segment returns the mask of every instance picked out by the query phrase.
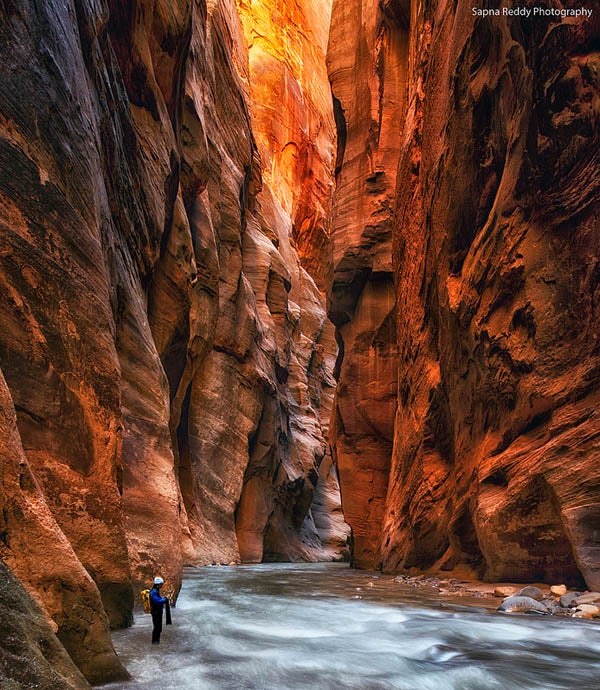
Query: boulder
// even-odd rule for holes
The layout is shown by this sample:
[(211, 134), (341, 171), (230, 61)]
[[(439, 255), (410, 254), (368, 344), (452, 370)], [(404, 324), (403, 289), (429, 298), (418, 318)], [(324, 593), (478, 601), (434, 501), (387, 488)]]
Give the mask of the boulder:
[(574, 618), (587, 619), (591, 619), (595, 617), (593, 613), (585, 611), (578, 611), (580, 610), (573, 612), (572, 617)]
[(589, 614), (593, 617), (598, 617), (600, 614), (600, 607), (590, 604), (582, 604), (577, 607), (577, 611)]
[(584, 604), (592, 604), (600, 601), (600, 593), (596, 592), (590, 592), (592, 593), (587, 593), (576, 597), (572, 602), (577, 606)]
[(493, 595), (496, 597), (507, 598), (516, 595), (518, 591), (517, 588), (510, 586), (499, 586), (494, 589)]
[(567, 588), (566, 586), (561, 584), (562, 585), (555, 585), (551, 586), (550, 590), (552, 595), (556, 596), (560, 596), (558, 597), (565, 595), (567, 592)]
[(518, 595), (506, 598), (496, 610), (505, 613), (526, 613), (533, 612), (545, 614), (549, 613), (549, 612), (546, 606), (532, 597)]
[(538, 601), (542, 601), (545, 595), (543, 591), (537, 587), (533, 586), (527, 586), (518, 591), (518, 596), (527, 597), (533, 598)]
[(574, 605), (574, 601), (582, 594), (578, 592), (568, 592), (560, 597), (559, 604), (564, 608), (569, 608)]

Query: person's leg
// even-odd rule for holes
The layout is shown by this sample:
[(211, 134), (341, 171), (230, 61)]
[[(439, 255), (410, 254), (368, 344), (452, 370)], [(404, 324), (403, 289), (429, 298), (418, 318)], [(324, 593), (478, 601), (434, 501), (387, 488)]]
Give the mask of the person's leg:
[(152, 635), (152, 643), (157, 645), (160, 641), (160, 638), (162, 630), (162, 611), (158, 610), (153, 610), (152, 613), (153, 628)]

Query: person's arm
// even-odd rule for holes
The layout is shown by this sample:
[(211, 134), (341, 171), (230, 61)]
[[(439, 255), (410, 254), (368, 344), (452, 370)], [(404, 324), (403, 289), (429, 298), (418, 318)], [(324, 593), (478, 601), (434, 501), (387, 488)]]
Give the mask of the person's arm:
[(154, 589), (153, 588), (150, 592), (150, 598), (153, 603), (159, 605), (163, 605), (169, 600), (165, 597), (161, 597), (158, 591)]

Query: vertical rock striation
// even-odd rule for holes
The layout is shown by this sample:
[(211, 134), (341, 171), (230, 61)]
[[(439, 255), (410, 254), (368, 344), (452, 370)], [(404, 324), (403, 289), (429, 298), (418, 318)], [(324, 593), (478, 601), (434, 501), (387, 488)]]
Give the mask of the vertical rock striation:
[(378, 542), (382, 526), (394, 432), (397, 387), (396, 364), (396, 299), (392, 260), (392, 223), (397, 165), (401, 141), (400, 119), (404, 111), (408, 41), (406, 2), (384, 3), (334, 0), (327, 60), (330, 75), (338, 137), (336, 165), (336, 189), (332, 213), (331, 245), (332, 263), (329, 314), (336, 326), (340, 351), (333, 434), (332, 440), (342, 488), (344, 514), (353, 531), (353, 561), (360, 567), (375, 567), (379, 564)]
[[(127, 675), (115, 655), (109, 635), (109, 623), (96, 585), (77, 557), (71, 545), (55, 520), (21, 445), (14, 406), (3, 376), (0, 371), (0, 510), (0, 564), (5, 572), (7, 566), (37, 600), (48, 620), (44, 619), (37, 606), (27, 603), (28, 598), (14, 584), (11, 576), (3, 574), (3, 605), (15, 609), (3, 619), (3, 636), (10, 641), (10, 635), (27, 628), (29, 617), (41, 638), (46, 640), (51, 632), (55, 632), (60, 641), (46, 642), (56, 661), (68, 668), (63, 659), (66, 655), (65, 649), (89, 680), (97, 682), (126, 679)], [(8, 654), (4, 664), (6, 673), (10, 671), (12, 654), (20, 659), (26, 645), (0, 645), (0, 658)], [(28, 631), (29, 639), (36, 635)], [(26, 669), (18, 672), (26, 676)], [(31, 662), (36, 669), (40, 664)], [(24, 664), (18, 660), (19, 669)], [(69, 671), (68, 675), (80, 676)]]
[(0, 684), (5, 688), (41, 687), (47, 690), (89, 690), (89, 685), (76, 667), (54, 634), (42, 612), (6, 565), (0, 561), (0, 609), (2, 616), (2, 644), (0, 648)]
[[(335, 260), (331, 307), (344, 348), (337, 395), (338, 427), (336, 446), (346, 518), (361, 538), (355, 557), (358, 564), (381, 564), (386, 571), (407, 568), (452, 570), (459, 567), (492, 580), (563, 580), (598, 588), (600, 496), (594, 464), (599, 452), (597, 310), (599, 248), (597, 240), (599, 148), (598, 19), (474, 17), (469, 2), (440, 2), (408, 3), (372, 6), (362, 23), (347, 3), (337, 9), (340, 23), (356, 21), (351, 48), (331, 35), (328, 59), (334, 94), (338, 99), (338, 129), (347, 136), (336, 196), (364, 207), (373, 197), (366, 188), (345, 195), (346, 180), (362, 179), (351, 146), (357, 142), (365, 160), (371, 116), (365, 106), (357, 124), (350, 105), (354, 100), (340, 87), (360, 53), (366, 27), (385, 10), (392, 12), (406, 41), (394, 74), (406, 83), (404, 103), (398, 117), (396, 198), (393, 222), (375, 232), (369, 247), (380, 247), (392, 232), (397, 324), (391, 340), (396, 346), (398, 393), (391, 454), (387, 429), (388, 448), (376, 465), (374, 452), (358, 454), (351, 435), (365, 443), (365, 415), (345, 413), (344, 399), (365, 400), (360, 377), (345, 375), (358, 348), (347, 349), (345, 332), (363, 327), (364, 313), (349, 297), (364, 294), (366, 253), (353, 234), (354, 262)], [(343, 302), (336, 276), (346, 264), (345, 284), (355, 286)], [(355, 209), (346, 223), (334, 217), (334, 260), (337, 227), (354, 228)], [(388, 104), (383, 88), (379, 101)]]
[[(252, 442), (252, 450), (237, 515), (238, 537), (243, 557), (248, 560), (316, 559), (342, 556), (348, 527), (326, 517), (335, 506), (320, 498), (315, 516), (310, 509), (318, 483), (328, 484), (329, 498), (335, 496), (337, 478), (327, 461), (319, 468), (327, 450), (327, 438), (334, 383), (332, 376), (335, 352), (334, 329), (326, 317), (325, 300), (313, 278), (323, 284), (329, 208), (333, 185), (333, 154), (335, 130), (325, 59), (330, 3), (305, 0), (299, 3), (239, 0), (238, 5), (248, 47), (248, 96), (251, 121), (263, 173), (248, 229), (247, 272), (263, 325), (263, 341), (276, 365), (269, 375), (272, 391)], [(324, 552), (318, 531), (324, 530), (330, 554)]]
[[(234, 0), (157, 2), (108, 0), (97, 2), (2, 3), (0, 7), (0, 247), (0, 361), (7, 386), (2, 388), (3, 423), (8, 434), (2, 448), (4, 559), (40, 603), (74, 661), (93, 683), (123, 674), (111, 648), (108, 629), (130, 623), (134, 592), (159, 570), (174, 594), (179, 588), (182, 564), (238, 561), (247, 560), (331, 557), (342, 554), (346, 526), (325, 516), (336, 507), (336, 476), (324, 455), (333, 388), (334, 341), (321, 292), (299, 261), (296, 242), (306, 267), (321, 265), (331, 184), (331, 142), (334, 132), (323, 62), (325, 31), (320, 30), (317, 54), (299, 33), (290, 44), (307, 63), (307, 71), (279, 72), (290, 84), (289, 106), (297, 108), (271, 150), (262, 145), (272, 124), (262, 120), (252, 96), (258, 63), (249, 66), (245, 32), (253, 29), (247, 16), (243, 27)], [(301, 166), (290, 150), (277, 162), (289, 133), (301, 152)], [(316, 8), (307, 2), (305, 29), (316, 21)], [(310, 509), (316, 486), (319, 490), (317, 523)], [(312, 65), (321, 65), (314, 88)], [(263, 184), (263, 155), (270, 168)], [(292, 21), (287, 8), (280, 21)]]

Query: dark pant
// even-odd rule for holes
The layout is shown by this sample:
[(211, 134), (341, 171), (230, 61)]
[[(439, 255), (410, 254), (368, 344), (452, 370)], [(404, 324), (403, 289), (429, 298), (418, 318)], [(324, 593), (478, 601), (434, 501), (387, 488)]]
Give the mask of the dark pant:
[(152, 643), (159, 643), (162, 630), (162, 617), (163, 613), (162, 609), (153, 608), (151, 613), (152, 617), (153, 624), (152, 639)]

